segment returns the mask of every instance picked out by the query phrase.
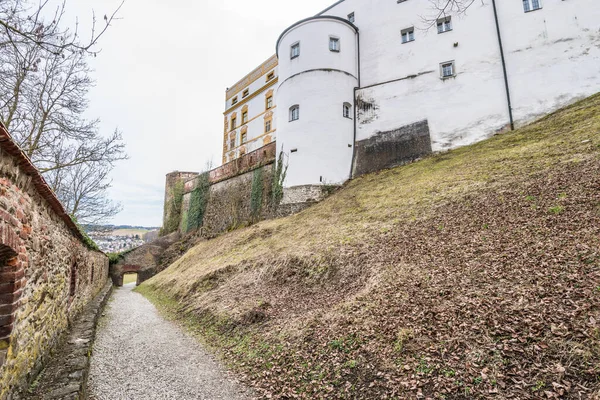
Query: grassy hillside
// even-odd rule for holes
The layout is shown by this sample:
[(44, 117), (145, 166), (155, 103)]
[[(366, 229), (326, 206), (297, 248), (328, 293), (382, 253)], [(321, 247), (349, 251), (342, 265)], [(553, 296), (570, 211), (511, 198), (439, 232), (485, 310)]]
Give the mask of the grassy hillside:
[(168, 268), (139, 288), (170, 316), (183, 322), (257, 388), (260, 397), (287, 398), (359, 398), (364, 399), (437, 398), (441, 399), (506, 398), (600, 398), (600, 95), (596, 95), (517, 131), (499, 135), (484, 142), (427, 158), (419, 162), (355, 179), (325, 201), (295, 216), (266, 222), (198, 244)]

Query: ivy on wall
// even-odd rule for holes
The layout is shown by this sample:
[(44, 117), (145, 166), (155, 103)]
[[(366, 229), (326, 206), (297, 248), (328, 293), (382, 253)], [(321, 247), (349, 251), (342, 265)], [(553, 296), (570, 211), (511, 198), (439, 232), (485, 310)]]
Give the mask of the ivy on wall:
[(262, 208), (263, 196), (263, 188), (264, 184), (263, 175), (263, 168), (259, 168), (254, 171), (251, 192), (250, 205), (251, 211), (251, 215), (253, 220), (257, 220), (260, 216)]
[(284, 165), (284, 156), (283, 151), (279, 152), (277, 163), (273, 165), (273, 176), (272, 180), (271, 201), (271, 207), (275, 210), (279, 205), (283, 198), (283, 185), (286, 177), (288, 165)]
[(178, 229), (181, 218), (181, 213), (184, 191), (184, 181), (177, 181), (173, 187), (172, 200), (167, 206), (169, 208), (167, 213), (168, 217), (164, 224), (164, 225), (160, 232), (162, 236), (169, 234), (176, 231)]
[(182, 223), (184, 231), (187, 232), (193, 230), (199, 229), (203, 224), (204, 217), (210, 195), (210, 190), (209, 173), (205, 172), (198, 176), (197, 180), (198, 182), (197, 186), (191, 193), (189, 210), (187, 214), (187, 220)]

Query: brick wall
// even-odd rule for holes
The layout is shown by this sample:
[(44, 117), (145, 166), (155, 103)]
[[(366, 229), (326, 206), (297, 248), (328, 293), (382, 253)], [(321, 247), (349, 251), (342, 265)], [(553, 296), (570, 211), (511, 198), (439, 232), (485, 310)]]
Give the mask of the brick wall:
[(108, 275), (108, 258), (102, 253), (91, 250), (83, 243), (81, 236), (43, 180), (12, 142), (0, 125), (0, 399), (6, 398), (15, 388), (24, 386), (36, 376), (50, 351), (54, 348), (69, 322), (106, 283)]
[(276, 155), (276, 142), (272, 142), (256, 150), (246, 154), (233, 161), (223, 165), (209, 172), (209, 180), (211, 183), (215, 183), (232, 178), (236, 176), (244, 173), (263, 165), (269, 164), (275, 161)]

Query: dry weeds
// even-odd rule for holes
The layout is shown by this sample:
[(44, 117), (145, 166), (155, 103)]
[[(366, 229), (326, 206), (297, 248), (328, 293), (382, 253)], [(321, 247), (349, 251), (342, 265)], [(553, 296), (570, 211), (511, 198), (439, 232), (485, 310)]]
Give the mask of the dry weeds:
[(297, 215), (260, 224), (200, 243), (160, 274), (143, 285), (142, 291), (167, 309), (178, 312), (195, 332), (252, 382), (266, 398), (393, 398), (598, 399), (600, 386), (600, 95), (596, 95), (520, 130), (408, 165), (357, 179), (325, 201)]

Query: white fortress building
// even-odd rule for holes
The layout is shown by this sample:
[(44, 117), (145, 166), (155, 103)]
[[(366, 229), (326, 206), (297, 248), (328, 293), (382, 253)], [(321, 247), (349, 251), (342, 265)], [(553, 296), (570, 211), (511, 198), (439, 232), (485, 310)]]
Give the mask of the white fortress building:
[(441, 13), (427, 0), (341, 0), (315, 16), (297, 22), (285, 30), (276, 42), (276, 55), (228, 90), (226, 103), (223, 162), (228, 162), (276, 140), (278, 152), (285, 153), (288, 166), (285, 187), (291, 192), (297, 187), (326, 184), (340, 184), (357, 175), (410, 161), (428, 154), (474, 143), (505, 130), (520, 126), (579, 99), (600, 91), (600, 1), (594, 0), (476, 0), (464, 14), (455, 14), (449, 9)]

